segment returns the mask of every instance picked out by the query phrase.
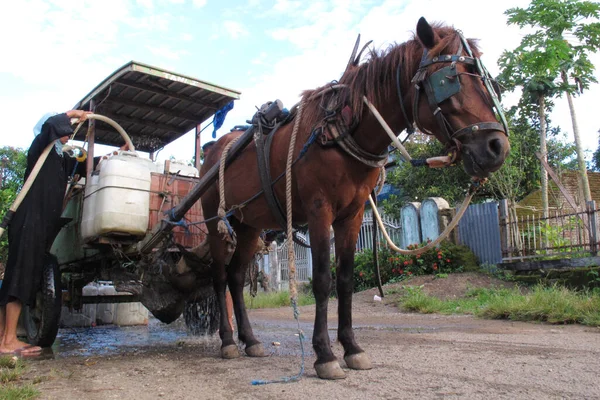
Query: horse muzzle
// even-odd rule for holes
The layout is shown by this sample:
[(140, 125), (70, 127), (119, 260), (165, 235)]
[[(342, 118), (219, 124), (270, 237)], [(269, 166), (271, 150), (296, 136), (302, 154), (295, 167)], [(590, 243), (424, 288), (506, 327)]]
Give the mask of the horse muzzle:
[(493, 131), (484, 133), (482, 132), (476, 135), (467, 135), (461, 139), (461, 152), (464, 169), (470, 176), (480, 178), (487, 178), (489, 174), (498, 170), (503, 164), (509, 154), (510, 146), (508, 139), (505, 133), (500, 131)]

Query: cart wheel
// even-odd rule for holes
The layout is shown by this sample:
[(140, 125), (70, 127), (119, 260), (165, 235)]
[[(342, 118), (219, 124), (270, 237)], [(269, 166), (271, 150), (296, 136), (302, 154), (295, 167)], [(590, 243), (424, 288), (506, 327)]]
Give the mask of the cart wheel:
[(184, 317), (187, 328), (194, 335), (212, 335), (218, 331), (219, 325), (220, 313), (216, 294), (212, 293), (205, 297), (191, 301), (186, 302), (184, 310)]
[(62, 301), (62, 294), (60, 278), (60, 273), (56, 257), (51, 255), (47, 255), (44, 263), (43, 276), (41, 284), (42, 288), (37, 294), (36, 299), (36, 303), (34, 307), (28, 306), (23, 307), (22, 317), (23, 325), (26, 331), (29, 343), (43, 347), (48, 347), (52, 345), (57, 335), (60, 321)]

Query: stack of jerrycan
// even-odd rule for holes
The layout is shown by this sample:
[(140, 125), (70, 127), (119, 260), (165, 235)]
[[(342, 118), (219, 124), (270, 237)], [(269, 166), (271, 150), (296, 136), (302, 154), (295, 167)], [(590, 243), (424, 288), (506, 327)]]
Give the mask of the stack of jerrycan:
[(109, 156), (104, 157), (90, 177), (90, 181), (86, 186), (81, 227), (82, 237), (87, 243), (101, 236), (111, 235), (141, 237), (145, 234), (148, 227), (150, 190), (151, 184), (151, 172), (154, 168), (152, 163), (149, 159), (141, 158), (135, 152), (125, 151), (118, 151)]
[[(97, 305), (97, 315), (96, 319), (98, 324), (113, 324), (122, 326), (137, 325), (148, 325), (148, 311), (140, 302), (135, 303), (119, 303), (115, 304), (107, 303), (102, 303)], [(126, 293), (117, 292), (114, 286), (109, 282), (99, 282), (100, 285), (98, 291), (98, 296), (107, 295), (131, 295)]]
[[(149, 312), (140, 302), (136, 303), (122, 303), (114, 304), (108, 303), (88, 304), (84, 304), (81, 310), (70, 310), (65, 306), (63, 306), (61, 317), (61, 326), (66, 327), (89, 327), (97, 325), (102, 325), (113, 324), (122, 326), (139, 325), (148, 325)], [(82, 292), (83, 296), (128, 295), (128, 293), (117, 292), (111, 282), (105, 281), (93, 282), (83, 287)]]
[[(94, 326), (96, 323), (97, 310), (96, 304), (84, 304), (80, 310), (69, 310), (69, 308), (65, 306), (62, 307), (60, 325), (64, 327), (87, 327)], [(98, 285), (91, 283), (82, 288), (82, 296), (98, 296)]]

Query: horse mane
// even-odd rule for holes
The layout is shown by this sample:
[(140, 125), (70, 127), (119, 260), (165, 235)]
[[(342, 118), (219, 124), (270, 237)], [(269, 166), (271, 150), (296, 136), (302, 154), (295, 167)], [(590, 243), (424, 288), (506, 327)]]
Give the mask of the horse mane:
[[(380, 107), (384, 100), (396, 95), (396, 71), (400, 65), (402, 87), (404, 91), (408, 88), (422, 58), (422, 46), (414, 32), (412, 39), (400, 44), (394, 43), (383, 50), (370, 49), (364, 62), (358, 66), (350, 67), (345, 71), (339, 81), (330, 83), (319, 88), (302, 92), (302, 97), (305, 103), (303, 107), (303, 120), (312, 128), (324, 118), (324, 108), (336, 91), (340, 99), (337, 103), (340, 108), (347, 105), (351, 108), (352, 114), (356, 121), (360, 120), (364, 108), (363, 96), (367, 97), (376, 107)], [(460, 44), (460, 33), (452, 27), (439, 23), (433, 23), (432, 26), (436, 35), (441, 39), (434, 48), (429, 50), (429, 56), (436, 56), (442, 53), (456, 52)], [(481, 56), (476, 40), (470, 38), (468, 42), (475, 57)], [(328, 91), (326, 90), (337, 83), (346, 86), (339, 89)], [(436, 69), (443, 68), (442, 64), (434, 64), (431, 68)], [(323, 96), (317, 94), (322, 91), (326, 92)]]

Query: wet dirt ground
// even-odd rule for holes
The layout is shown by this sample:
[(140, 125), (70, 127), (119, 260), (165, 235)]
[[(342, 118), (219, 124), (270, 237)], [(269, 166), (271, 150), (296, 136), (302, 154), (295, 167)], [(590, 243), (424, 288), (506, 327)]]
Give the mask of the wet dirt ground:
[[(335, 311), (330, 317), (329, 328), (334, 350), (348, 377), (343, 381), (324, 381), (317, 378), (312, 365), (315, 359), (310, 343), (315, 306), (301, 307), (301, 328), (308, 338), (304, 344), (306, 363), (305, 373), (299, 382), (252, 386), (252, 380), (267, 380), (296, 375), (300, 369), (302, 356), (291, 308), (248, 311), (256, 334), (265, 345), (270, 357), (258, 359), (243, 356), (232, 361), (219, 358), (219, 340), (189, 336), (181, 322), (166, 326), (152, 319), (149, 326), (120, 328), (112, 326), (83, 329), (62, 329), (53, 350), (40, 359), (28, 361), (29, 370), (25, 378), (35, 383), (43, 399), (273, 399), (409, 399), (458, 398), (483, 399), (600, 398), (600, 329), (573, 325), (566, 326), (483, 320), (467, 316), (418, 315), (400, 312), (390, 301), (374, 302), (371, 291), (354, 297), (354, 324), (357, 339), (372, 359), (373, 370), (355, 371), (346, 369), (341, 346), (335, 341), (337, 325)], [(331, 300), (329, 308), (335, 310), (336, 302)]]

